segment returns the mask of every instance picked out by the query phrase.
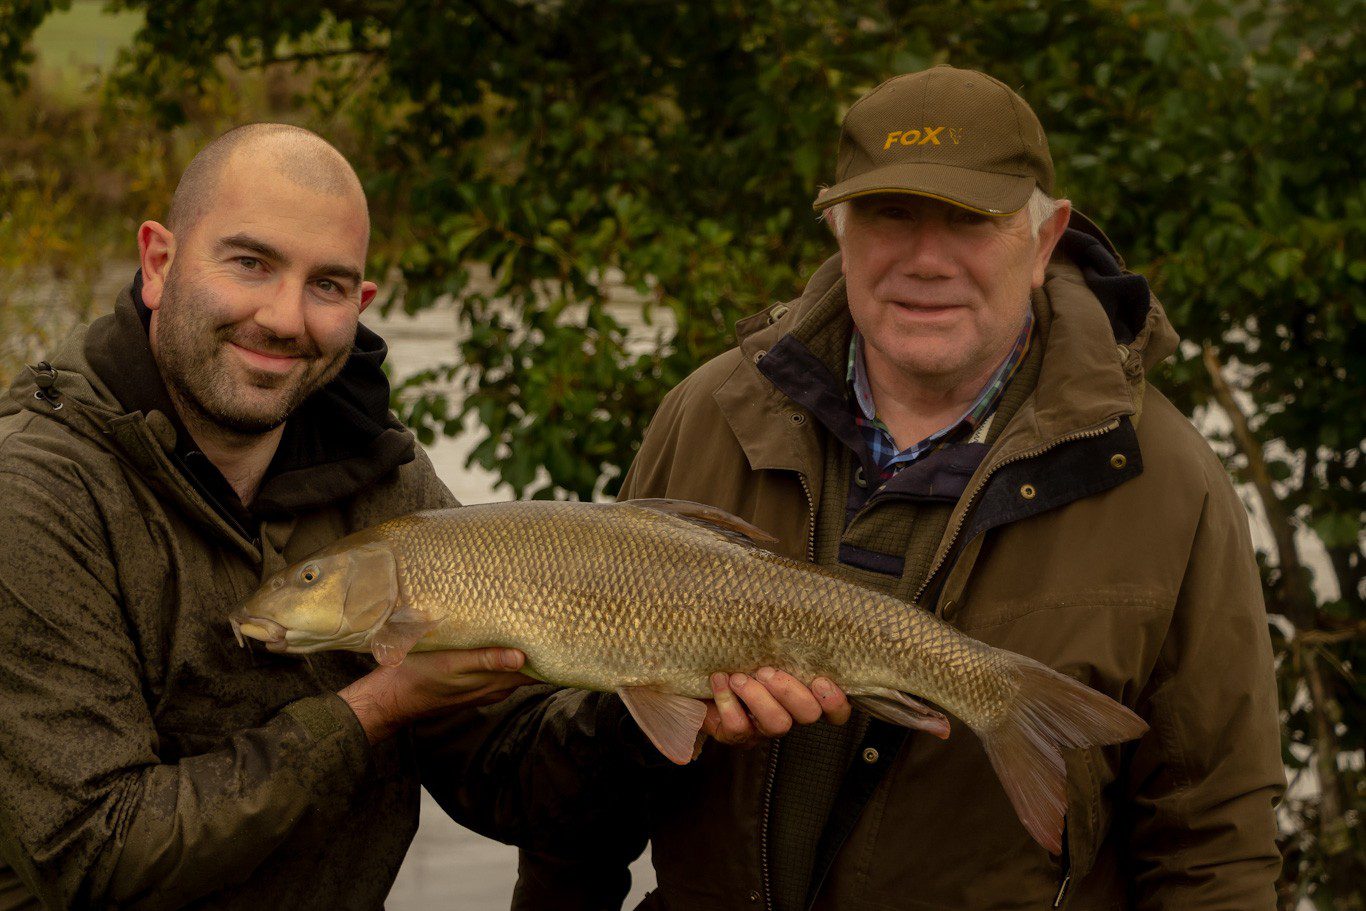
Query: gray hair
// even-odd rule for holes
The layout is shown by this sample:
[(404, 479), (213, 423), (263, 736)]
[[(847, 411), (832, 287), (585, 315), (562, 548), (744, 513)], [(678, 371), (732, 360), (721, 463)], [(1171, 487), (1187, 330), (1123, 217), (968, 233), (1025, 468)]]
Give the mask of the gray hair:
[[(1042, 225), (1055, 214), (1059, 206), (1059, 202), (1049, 196), (1036, 185), (1024, 208), (1028, 218), (1032, 237), (1037, 240)], [(838, 240), (843, 238), (850, 202), (846, 200), (832, 206), (824, 211), (823, 217)]]

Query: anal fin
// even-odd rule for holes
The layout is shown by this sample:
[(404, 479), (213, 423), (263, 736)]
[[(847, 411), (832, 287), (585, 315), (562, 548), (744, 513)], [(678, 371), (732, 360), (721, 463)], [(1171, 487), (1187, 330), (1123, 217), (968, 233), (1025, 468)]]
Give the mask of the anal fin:
[(686, 765), (696, 757), (698, 750), (698, 735), (707, 711), (706, 704), (699, 699), (661, 691), (650, 687), (625, 687), (617, 691), (632, 716), (645, 734), (664, 756), (679, 765)]
[(849, 697), (849, 701), (870, 715), (893, 724), (929, 733), (941, 739), (948, 739), (951, 725), (945, 715), (922, 702), (902, 692), (889, 689), (875, 689), (863, 694)]

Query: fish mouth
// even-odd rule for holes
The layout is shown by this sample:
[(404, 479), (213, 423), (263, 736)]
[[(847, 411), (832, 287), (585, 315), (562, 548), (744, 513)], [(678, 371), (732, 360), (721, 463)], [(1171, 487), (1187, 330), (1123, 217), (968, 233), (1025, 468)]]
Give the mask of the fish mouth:
[(228, 618), (238, 645), (246, 647), (245, 637), (262, 642), (271, 652), (284, 652), (287, 646), (285, 627), (273, 620), (255, 617), (245, 614), (233, 614)]

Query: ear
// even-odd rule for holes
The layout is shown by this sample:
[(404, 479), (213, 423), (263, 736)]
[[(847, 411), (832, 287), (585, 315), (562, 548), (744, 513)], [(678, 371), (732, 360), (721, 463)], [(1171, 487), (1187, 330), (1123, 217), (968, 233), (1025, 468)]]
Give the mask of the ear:
[(1065, 230), (1070, 219), (1071, 211), (1070, 200), (1060, 199), (1055, 213), (1041, 225), (1038, 238), (1038, 246), (1033, 266), (1032, 288), (1037, 289), (1043, 286), (1047, 266), (1054, 250)]
[(137, 237), (143, 281), (142, 294), (143, 301), (151, 311), (159, 309), (161, 297), (176, 251), (176, 237), (168, 228), (156, 221), (146, 221), (140, 226)]
[(377, 293), (377, 287), (376, 283), (369, 281), (363, 281), (361, 285), (361, 293), (360, 312), (363, 312), (371, 304)]

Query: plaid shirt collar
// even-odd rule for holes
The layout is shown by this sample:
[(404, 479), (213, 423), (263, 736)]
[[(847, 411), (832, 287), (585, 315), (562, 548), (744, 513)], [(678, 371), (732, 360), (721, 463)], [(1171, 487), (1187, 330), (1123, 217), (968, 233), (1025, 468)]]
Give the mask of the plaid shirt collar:
[(1025, 359), (1031, 345), (1034, 320), (1032, 312), (1027, 310), (1025, 323), (1010, 352), (969, 407), (958, 419), (939, 431), (900, 451), (885, 424), (877, 417), (875, 404), (867, 376), (863, 340), (856, 327), (853, 332), (848, 353), (847, 380), (852, 391), (854, 419), (879, 470), (879, 481), (885, 482), (901, 468), (942, 447), (971, 437), (993, 411), (1008, 382)]

